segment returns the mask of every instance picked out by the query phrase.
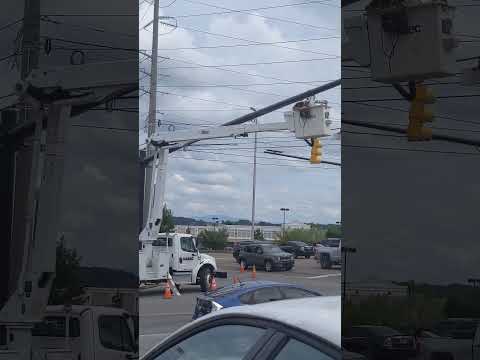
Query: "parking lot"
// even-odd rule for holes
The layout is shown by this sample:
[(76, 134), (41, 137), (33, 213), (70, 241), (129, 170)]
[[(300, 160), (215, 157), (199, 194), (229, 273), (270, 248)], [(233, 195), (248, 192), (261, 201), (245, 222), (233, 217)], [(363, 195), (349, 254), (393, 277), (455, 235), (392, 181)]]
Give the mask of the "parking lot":
[[(140, 296), (140, 353), (142, 354), (166, 336), (191, 321), (197, 295), (201, 294), (199, 286), (182, 286), (181, 296), (175, 296), (171, 299), (163, 299), (163, 287), (154, 288), (142, 290)], [(297, 258), (295, 262), (295, 267), (289, 271), (278, 271), (268, 273), (262, 270), (257, 270), (257, 280), (269, 280), (297, 284), (319, 292), (324, 295), (341, 295), (341, 282), (340, 269), (323, 270), (314, 259)], [(232, 283), (233, 276), (239, 276), (242, 281), (250, 280), (252, 275), (251, 270), (240, 274), (240, 269), (230, 253), (218, 253), (213, 255), (216, 259), (219, 270), (228, 272), (228, 279), (217, 279), (217, 287)]]

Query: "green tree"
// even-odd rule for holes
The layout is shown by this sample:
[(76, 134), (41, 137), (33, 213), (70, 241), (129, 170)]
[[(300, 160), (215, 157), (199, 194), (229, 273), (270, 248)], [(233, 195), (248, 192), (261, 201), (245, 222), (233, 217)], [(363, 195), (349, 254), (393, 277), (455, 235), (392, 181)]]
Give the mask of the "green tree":
[(167, 233), (174, 232), (175, 228), (175, 226), (173, 218), (172, 211), (165, 206), (163, 207), (162, 216), (162, 221), (159, 232), (162, 233)]
[(257, 240), (261, 241), (265, 240), (263, 232), (261, 229), (256, 229), (254, 232), (254, 239)]
[(211, 230), (203, 230), (199, 233), (198, 238), (199, 242), (204, 247), (208, 249), (219, 250), (223, 250), (227, 244), (228, 238), (228, 233), (226, 229), (220, 229), (215, 231)]
[(56, 252), (56, 274), (51, 291), (49, 300), (49, 304), (55, 305), (59, 304), (72, 303), (74, 298), (80, 296), (83, 292), (80, 284), (79, 273), (81, 258), (77, 253), (75, 249), (70, 249), (65, 246), (64, 236), (63, 235), (57, 243)]
[(325, 231), (317, 228), (310, 229), (287, 229), (286, 233), (283, 232), (277, 233), (275, 239), (277, 243), (282, 244), (286, 243), (288, 241), (300, 241), (304, 242), (308, 244), (315, 244), (324, 239), (325, 239)]
[(329, 238), (338, 238), (342, 237), (342, 230), (341, 225), (339, 225), (329, 224), (327, 227), (326, 237)]

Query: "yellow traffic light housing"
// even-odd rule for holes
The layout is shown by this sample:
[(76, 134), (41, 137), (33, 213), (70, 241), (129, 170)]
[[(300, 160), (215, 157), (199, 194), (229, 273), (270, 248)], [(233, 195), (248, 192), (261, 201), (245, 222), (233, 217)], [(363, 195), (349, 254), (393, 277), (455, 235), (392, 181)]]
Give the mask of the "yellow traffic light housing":
[(410, 141), (420, 141), (431, 140), (432, 136), (432, 129), (423, 127), (425, 122), (432, 122), (434, 117), (433, 113), (429, 110), (425, 108), (425, 104), (431, 104), (435, 102), (435, 98), (429, 89), (424, 84), (416, 84), (416, 93), (415, 97), (412, 101), (409, 114), (409, 124), (407, 132), (409, 142)]
[(318, 139), (314, 139), (313, 142), (311, 152), (310, 163), (314, 164), (318, 164), (321, 163), (322, 153), (322, 145), (320, 141), (320, 139), (316, 138)]

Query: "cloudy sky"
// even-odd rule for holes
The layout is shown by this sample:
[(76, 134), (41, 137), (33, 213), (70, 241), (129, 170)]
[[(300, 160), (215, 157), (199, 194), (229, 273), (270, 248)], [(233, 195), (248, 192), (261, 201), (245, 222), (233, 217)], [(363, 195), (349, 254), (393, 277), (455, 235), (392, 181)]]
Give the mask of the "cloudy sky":
[[(161, 1), (160, 15), (171, 17), (163, 22), (178, 25), (175, 29), (167, 25), (160, 25), (159, 55), (166, 58), (159, 63), (159, 83), (157, 101), (157, 118), (162, 124), (160, 131), (191, 129), (224, 123), (250, 111), (249, 107), (260, 108), (324, 83), (340, 77), (340, 14), (339, 1), (286, 1), (282, 2), (260, 1), (212, 1), (207, 3), (187, 0), (178, 0), (171, 3)], [(175, 215), (198, 217), (214, 214), (250, 219), (251, 203), (253, 148), (253, 134), (247, 138), (210, 140), (174, 154), (169, 163), (166, 200)], [(331, 223), (340, 220), (340, 167), (327, 165), (311, 165), (307, 162), (286, 159), (264, 154), (265, 149), (281, 150), (285, 153), (309, 157), (309, 147), (289, 133), (263, 133), (258, 135), (257, 199), (256, 208), (257, 220), (281, 221), (280, 207), (290, 207), (289, 221)], [(331, 106), (332, 128), (340, 129), (340, 87), (322, 94), (317, 98), (329, 100)], [(330, 137), (324, 141), (324, 159), (340, 161), (340, 141)], [(153, 6), (147, 1), (140, 1), (140, 29), (153, 19)], [(140, 49), (151, 50), (152, 27), (140, 30)], [(141, 97), (140, 110), (140, 127), (144, 129), (148, 106), (148, 94)], [(260, 118), (261, 123), (281, 121), (286, 108)], [(149, 77), (141, 72), (141, 86), (149, 91)], [(149, 59), (140, 63), (147, 73), (150, 68)], [(144, 142), (145, 132), (140, 134), (140, 143)], [(258, 45), (258, 43), (276, 43), (268, 45)], [(245, 11), (232, 13), (232, 9)]]

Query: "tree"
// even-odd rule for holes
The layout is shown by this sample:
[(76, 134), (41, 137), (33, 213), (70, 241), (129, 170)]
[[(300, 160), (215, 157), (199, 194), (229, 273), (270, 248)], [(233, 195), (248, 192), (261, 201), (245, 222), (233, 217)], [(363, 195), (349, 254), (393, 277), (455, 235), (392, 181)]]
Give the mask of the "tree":
[(66, 248), (63, 235), (57, 243), (56, 252), (56, 276), (50, 293), (49, 304), (55, 305), (58, 304), (72, 303), (74, 298), (80, 296), (83, 292), (80, 284), (79, 273), (81, 258), (77, 253), (75, 249)]
[(264, 235), (261, 229), (256, 229), (254, 232), (254, 239), (257, 240), (261, 241), (265, 240)]
[(342, 237), (342, 230), (341, 225), (329, 224), (327, 227), (326, 237), (329, 238), (338, 238)]
[(174, 232), (175, 228), (175, 226), (173, 218), (172, 211), (165, 206), (163, 207), (162, 216), (162, 222), (159, 231), (161, 233), (167, 233)]
[(198, 238), (199, 242), (204, 247), (208, 249), (219, 250), (223, 250), (227, 244), (228, 238), (228, 233), (226, 229), (221, 229), (216, 231), (208, 230), (203, 230), (199, 233)]
[(308, 244), (315, 244), (325, 239), (325, 231), (314, 228), (311, 229), (287, 229), (284, 234), (283, 230), (282, 232), (276, 234), (275, 239), (277, 243), (282, 244), (286, 243), (288, 241), (299, 241), (304, 242)]

